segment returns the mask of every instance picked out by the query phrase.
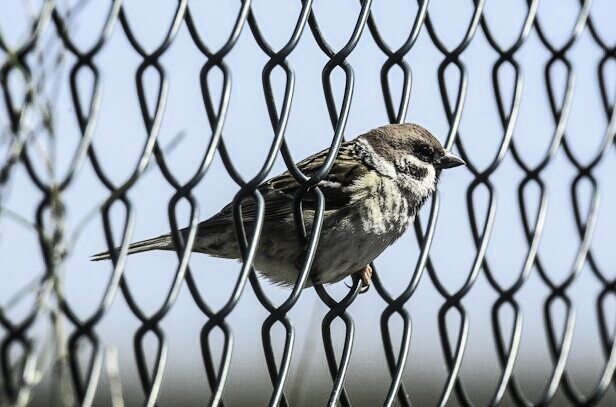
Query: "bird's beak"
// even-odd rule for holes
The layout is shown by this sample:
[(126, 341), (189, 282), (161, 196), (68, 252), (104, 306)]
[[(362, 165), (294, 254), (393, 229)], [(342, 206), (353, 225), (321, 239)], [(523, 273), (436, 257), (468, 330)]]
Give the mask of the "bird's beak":
[(452, 153), (448, 151), (435, 163), (436, 167), (440, 169), (444, 169), (456, 167), (462, 165), (466, 165), (466, 163), (463, 159)]

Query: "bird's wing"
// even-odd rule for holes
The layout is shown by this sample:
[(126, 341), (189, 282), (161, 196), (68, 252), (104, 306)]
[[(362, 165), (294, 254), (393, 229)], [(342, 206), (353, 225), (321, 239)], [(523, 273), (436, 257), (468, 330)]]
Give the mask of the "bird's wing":
[[(335, 210), (345, 207), (350, 201), (348, 187), (370, 169), (356, 156), (353, 141), (342, 144), (337, 157), (328, 175), (318, 186), (324, 195), (326, 212)], [(293, 213), (293, 198), (300, 185), (290, 173), (286, 171), (280, 175), (270, 179), (258, 187), (263, 196), (265, 203), (265, 212), (264, 219), (274, 221), (286, 218)], [(298, 168), (307, 176), (311, 176), (321, 168), (327, 156), (328, 150), (323, 150), (298, 163)], [(233, 221), (232, 204), (228, 204), (217, 214), (200, 224), (200, 228), (208, 229), (213, 227), (230, 225)], [(242, 203), (242, 216), (245, 222), (250, 222), (254, 220), (257, 208), (253, 200), (249, 198)], [(303, 209), (314, 209), (315, 199), (312, 194), (307, 194), (303, 200)]]

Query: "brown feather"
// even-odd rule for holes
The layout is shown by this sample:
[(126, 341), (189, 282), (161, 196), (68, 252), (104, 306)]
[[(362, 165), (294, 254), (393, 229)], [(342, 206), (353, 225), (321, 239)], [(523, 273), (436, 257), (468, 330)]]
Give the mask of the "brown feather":
[[(362, 161), (357, 158), (354, 152), (354, 141), (342, 143), (339, 153), (329, 173), (319, 185), (320, 190), (324, 194), (326, 214), (331, 211), (345, 207), (349, 202), (350, 198), (345, 189), (350, 186), (361, 176), (369, 170)], [(266, 204), (264, 220), (275, 221), (287, 218), (293, 214), (293, 201), (295, 194), (301, 185), (289, 172), (285, 172), (263, 183), (258, 189), (263, 195)], [(222, 226), (229, 226), (233, 221), (232, 204), (228, 204), (217, 214), (199, 225), (200, 230), (206, 230)], [(329, 151), (326, 149), (307, 158), (298, 164), (298, 168), (308, 177), (314, 175), (322, 166)], [(244, 222), (253, 222), (257, 211), (254, 200), (248, 199), (242, 203), (242, 215)], [(315, 208), (314, 194), (306, 194), (302, 202), (304, 209), (310, 210)]]

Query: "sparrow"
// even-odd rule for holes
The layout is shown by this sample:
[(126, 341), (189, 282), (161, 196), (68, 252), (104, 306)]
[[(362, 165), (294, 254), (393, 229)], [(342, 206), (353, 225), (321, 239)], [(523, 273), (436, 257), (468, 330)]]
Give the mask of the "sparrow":
[[(325, 205), (321, 235), (306, 287), (316, 284), (335, 283), (356, 272), (361, 279), (363, 292), (370, 286), (372, 271), (370, 264), (389, 246), (402, 236), (424, 203), (435, 190), (442, 170), (466, 164), (461, 158), (446, 150), (430, 132), (417, 123), (389, 124), (373, 129), (350, 141), (342, 143), (330, 172), (318, 185), (325, 198)], [(301, 184), (287, 171), (261, 184), (258, 188), (265, 202), (264, 222), (253, 265), (259, 273), (275, 284), (289, 286), (296, 282), (304, 253), (304, 247), (299, 238), (293, 215), (293, 198)], [(233, 223), (232, 206), (231, 202), (212, 217), (200, 223), (192, 250), (216, 257), (231, 259), (241, 259)], [(169, 233), (160, 236), (130, 244), (128, 250), (129, 254), (155, 250), (175, 250)], [(325, 149), (299, 162), (296, 166), (309, 177), (321, 168), (329, 150)], [(316, 202), (310, 193), (304, 197), (302, 209), (306, 230), (311, 230)], [(249, 230), (255, 219), (256, 207), (254, 201), (247, 200), (241, 205), (245, 230)], [(111, 258), (110, 252), (103, 252), (90, 257), (95, 261)]]

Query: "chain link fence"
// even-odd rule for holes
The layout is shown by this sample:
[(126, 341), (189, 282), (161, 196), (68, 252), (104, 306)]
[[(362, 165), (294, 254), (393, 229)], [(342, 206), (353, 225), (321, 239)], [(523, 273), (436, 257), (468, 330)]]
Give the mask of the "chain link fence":
[[(0, 373), (2, 404), (81, 405), (169, 404), (195, 393), (188, 405), (323, 405), (608, 405), (614, 402), (616, 280), (613, 273), (614, 163), (616, 52), (611, 5), (579, 0), (543, 6), (539, 1), (382, 2), (367, 0), (327, 6), (308, 0), (287, 4), (245, 1), (222, 5), (183, 1), (142, 7), (122, 1), (34, 2), (2, 6), (0, 25), (0, 81), (2, 89), (0, 151), (1, 324)], [(303, 198), (315, 199), (317, 218), (312, 231), (297, 225), (307, 250), (297, 282), (306, 282), (318, 242), (324, 202), (318, 183), (327, 173), (342, 141), (372, 127), (412, 120), (437, 126), (445, 146), (456, 151), (468, 164), (465, 174), (441, 184), (440, 193), (430, 200), (394, 258), (375, 265), (374, 289), (358, 297), (359, 283), (282, 290), (261, 282), (251, 268), (258, 233), (248, 240), (239, 220), (241, 202), (253, 198), (263, 217), (263, 200), (256, 187), (285, 166), (303, 185), (295, 200), (297, 214)], [(217, 208), (199, 209), (208, 202), (224, 203), (215, 189), (204, 190), (213, 177), (233, 190), (235, 224), (243, 257), (241, 265), (221, 265), (189, 255), (198, 223)], [(126, 246), (139, 238), (189, 227), (188, 237), (173, 233), (177, 256), (151, 253), (127, 260)], [(309, 179), (293, 164), (320, 147), (307, 140), (317, 128), (331, 148), (324, 166)], [(183, 361), (194, 368), (172, 368), (175, 334), (197, 345)], [(123, 247), (110, 264), (91, 264), (86, 259), (101, 248)], [(302, 112), (305, 93), (294, 97), (300, 86), (319, 89), (320, 103)], [(197, 386), (179, 387), (173, 375), (198, 371)], [(181, 127), (190, 114), (205, 122), (193, 138)], [(140, 115), (112, 115), (104, 104), (132, 105)], [(549, 223), (571, 223), (549, 243), (543, 243)], [(309, 376), (309, 366), (320, 362), (331, 378)], [(194, 313), (191, 335), (183, 331), (184, 308)], [(131, 86), (111, 87), (109, 80), (120, 74), (132, 81)], [(270, 381), (256, 390), (251, 385), (251, 370)], [(266, 120), (261, 138), (254, 135), (250, 120)], [(224, 31), (211, 15), (219, 8), (226, 10)], [(381, 118), (363, 128), (362, 109)], [(240, 79), (247, 69), (261, 76), (261, 83)], [(144, 18), (154, 13), (164, 22), (144, 27)], [(313, 64), (322, 76), (305, 75), (301, 67)], [(545, 343), (538, 357), (524, 342)], [(506, 216), (504, 232), (495, 232), (498, 216)], [(101, 201), (87, 200), (95, 183)], [(474, 331), (481, 351), (469, 351)], [(190, 75), (173, 69), (186, 65), (196, 67)], [(190, 169), (176, 170), (182, 160), (192, 161)], [(363, 75), (365, 64), (374, 66), (373, 76)], [(516, 11), (495, 17), (500, 6)], [(436, 245), (440, 235), (451, 235), (446, 244)], [(267, 27), (275, 20), (284, 21), (275, 31)], [(367, 80), (374, 84), (371, 91), (360, 91)], [(146, 291), (153, 284), (163, 290)]]

